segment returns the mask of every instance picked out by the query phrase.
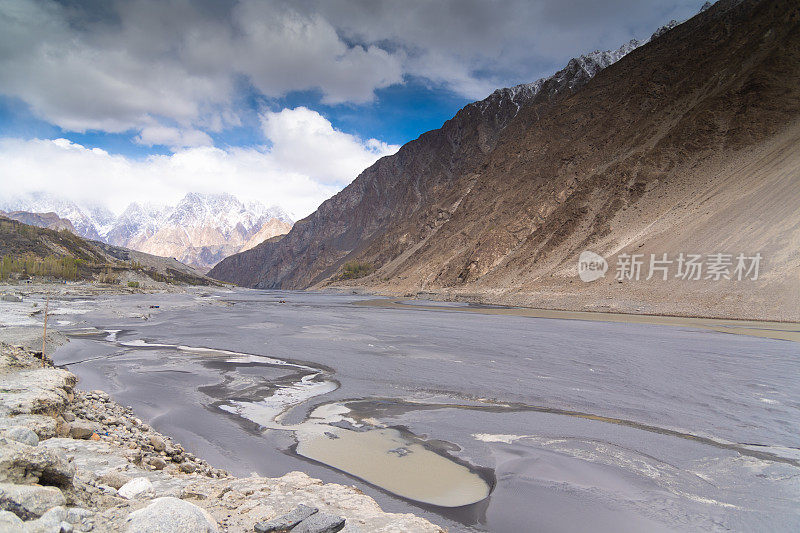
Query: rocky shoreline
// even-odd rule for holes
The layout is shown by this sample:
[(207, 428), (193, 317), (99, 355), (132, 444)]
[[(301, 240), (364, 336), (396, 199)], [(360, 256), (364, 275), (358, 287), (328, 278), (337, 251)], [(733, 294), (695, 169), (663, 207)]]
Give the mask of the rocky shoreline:
[[(168, 437), (158, 433), (135, 416), (131, 409), (118, 404), (102, 391), (79, 391), (75, 374), (54, 367), (47, 356), (35, 351), (37, 341), (41, 346), (41, 331), (37, 328), (0, 328), (0, 505), (0, 532), (63, 533), (84, 531), (137, 532), (218, 531), (235, 532), (254, 531), (439, 532), (443, 530), (418, 516), (383, 512), (375, 501), (354, 487), (323, 483), (301, 472), (291, 472), (279, 478), (250, 477), (236, 478), (195, 456)], [(51, 346), (59, 342), (60, 333), (50, 333), (47, 340)]]

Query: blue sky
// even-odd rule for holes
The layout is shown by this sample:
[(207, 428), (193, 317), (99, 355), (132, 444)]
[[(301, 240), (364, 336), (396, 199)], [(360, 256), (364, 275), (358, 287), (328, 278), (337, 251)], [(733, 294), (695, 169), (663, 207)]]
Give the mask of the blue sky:
[(224, 192), (283, 206), (301, 217), (355, 178), (366, 166), (428, 130), (437, 128), (467, 103), (487, 96), (493, 89), (531, 81), (553, 74), (572, 57), (598, 49), (613, 49), (632, 38), (643, 39), (671, 19), (685, 20), (701, 8), (699, 0), (514, 0), (366, 1), (359, 0), (239, 1), (194, 0), (6, 0), (0, 6), (0, 193), (7, 198), (43, 189), (81, 203), (104, 203), (118, 212), (131, 200), (171, 203), (187, 192)]

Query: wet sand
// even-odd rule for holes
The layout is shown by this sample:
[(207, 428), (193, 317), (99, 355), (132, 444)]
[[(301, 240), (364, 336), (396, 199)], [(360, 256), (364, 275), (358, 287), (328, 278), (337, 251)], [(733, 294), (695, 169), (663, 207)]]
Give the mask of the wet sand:
[(416, 309), (443, 310), (494, 315), (571, 320), (583, 320), (692, 327), (697, 327), (719, 332), (793, 341), (800, 342), (800, 323), (788, 322), (717, 319), (660, 315), (630, 314), (609, 312), (553, 310), (463, 303), (420, 300), (403, 300), (380, 298), (357, 301), (354, 305), (389, 308), (412, 307)]

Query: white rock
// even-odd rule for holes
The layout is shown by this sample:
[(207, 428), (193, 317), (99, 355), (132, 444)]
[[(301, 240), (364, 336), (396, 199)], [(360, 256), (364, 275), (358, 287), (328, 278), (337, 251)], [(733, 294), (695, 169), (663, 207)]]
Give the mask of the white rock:
[(3, 432), (3, 435), (8, 438), (30, 446), (37, 446), (39, 441), (38, 436), (29, 428), (22, 426), (13, 426)]
[(139, 477), (131, 480), (124, 484), (118, 491), (118, 495), (127, 499), (133, 499), (148, 493), (152, 493), (154, 489), (152, 483), (147, 478)]
[(35, 485), (19, 485), (7, 483), (0, 483), (0, 509), (12, 512), (24, 520), (29, 520), (38, 518), (54, 507), (63, 506), (66, 502), (65, 498), (59, 489), (54, 487)]
[(7, 533), (25, 533), (25, 527), (23, 521), (13, 513), (9, 511), (0, 511), (0, 531)]
[(151, 504), (144, 508), (130, 513), (127, 518), (128, 524), (126, 531), (130, 533), (181, 533), (185, 532), (200, 533), (218, 533), (218, 527), (215, 520), (203, 509), (191, 503), (172, 497), (162, 497), (154, 500)]

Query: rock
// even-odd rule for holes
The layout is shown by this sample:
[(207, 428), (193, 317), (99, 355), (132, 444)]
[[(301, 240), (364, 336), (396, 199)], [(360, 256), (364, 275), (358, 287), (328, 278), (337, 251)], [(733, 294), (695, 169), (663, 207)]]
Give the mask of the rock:
[(20, 426), (14, 426), (3, 432), (3, 436), (21, 443), (31, 446), (37, 446), (39, 441), (38, 436), (31, 430), (26, 427)]
[(172, 497), (162, 497), (155, 500), (145, 508), (130, 513), (127, 519), (128, 525), (126, 531), (130, 533), (181, 533), (185, 532), (200, 533), (218, 533), (218, 527), (214, 519), (203, 509), (189, 502)]
[(341, 517), (327, 513), (322, 512), (318, 512), (299, 523), (292, 531), (292, 533), (335, 533), (342, 530), (345, 525), (345, 519)]
[(81, 524), (86, 521), (90, 519), (94, 516), (94, 512), (88, 509), (81, 508), (75, 507), (77, 508), (68, 508), (67, 513), (66, 521), (72, 524)]
[(11, 511), (23, 520), (36, 519), (53, 507), (62, 506), (66, 503), (66, 499), (59, 489), (54, 487), (35, 485), (18, 485), (7, 483), (0, 483), (0, 510)]
[(62, 414), (62, 415), (66, 422), (72, 422), (76, 420), (76, 417), (74, 413), (67, 411)]
[(121, 472), (115, 471), (111, 471), (103, 474), (98, 478), (98, 481), (103, 484), (111, 487), (118, 490), (132, 479)]
[(139, 477), (129, 481), (119, 488), (118, 492), (119, 496), (129, 499), (133, 499), (139, 496), (144, 495), (153, 491), (153, 485), (147, 478)]
[(152, 457), (147, 460), (147, 464), (148, 464), (157, 470), (163, 470), (166, 466), (166, 462), (163, 458), (159, 457)]
[(15, 514), (9, 511), (0, 511), (0, 531), (7, 533), (25, 533), (26, 531), (23, 521)]
[(395, 454), (400, 457), (404, 457), (411, 453), (407, 448), (403, 447), (397, 447), (399, 448), (392, 449), (387, 451), (386, 453), (390, 453)]
[(49, 533), (60, 532), (62, 524), (65, 520), (67, 513), (66, 508), (59, 506), (49, 510), (38, 519), (26, 523), (26, 530), (30, 533)]
[(288, 513), (279, 517), (273, 519), (266, 522), (257, 523), (254, 528), (257, 533), (279, 532), (292, 530), (296, 526), (304, 520), (319, 512), (317, 508), (301, 504)]
[(69, 462), (64, 453), (51, 450), (39, 446), (33, 447), (6, 439), (0, 439), (0, 478), (0, 482), (17, 483), (23, 484), (40, 483), (65, 488), (71, 486), (75, 471), (75, 466)]
[(61, 522), (60, 526), (60, 530), (59, 533), (73, 533), (74, 529), (72, 525), (68, 522)]
[(166, 447), (166, 444), (162, 438), (156, 435), (150, 435), (149, 442), (153, 449), (158, 452), (165, 451)]
[(70, 424), (70, 436), (75, 439), (89, 439), (100, 429), (97, 425), (89, 421), (77, 420)]
[(11, 302), (20, 303), (23, 301), (22, 298), (15, 295), (9, 294), (3, 293), (5, 294), (0, 295), (0, 300), (7, 302)]
[(29, 415), (46, 415), (55, 417), (64, 411), (69, 402), (68, 391), (72, 391), (77, 379), (75, 375), (65, 370), (53, 368), (32, 368), (9, 374), (0, 374), (0, 390), (4, 390), (0, 397), (0, 412), (6, 416)]
[(194, 472), (198, 469), (197, 468), (194, 464), (187, 462), (185, 462), (180, 464), (180, 471), (189, 474)]

